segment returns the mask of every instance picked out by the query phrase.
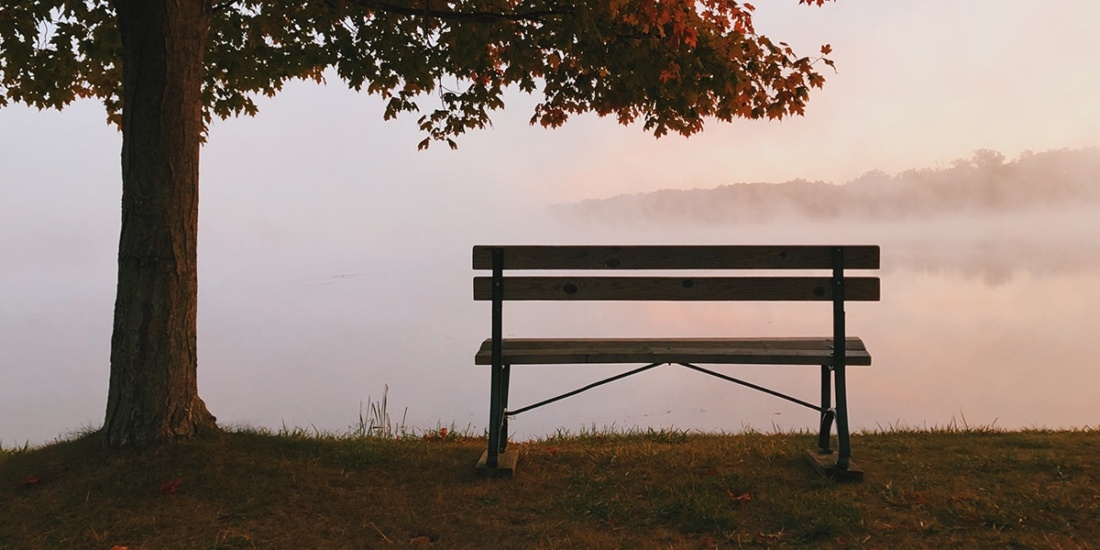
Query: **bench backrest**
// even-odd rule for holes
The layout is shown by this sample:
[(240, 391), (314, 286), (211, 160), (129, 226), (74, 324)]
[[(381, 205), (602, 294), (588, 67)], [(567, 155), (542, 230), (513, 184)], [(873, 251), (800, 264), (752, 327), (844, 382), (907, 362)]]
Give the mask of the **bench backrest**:
[[(878, 301), (880, 294), (879, 279), (875, 277), (845, 277), (844, 269), (879, 269), (880, 257), (879, 246), (694, 246), (474, 246), (472, 267), (476, 270), (493, 270), (493, 276), (474, 277), (474, 300), (582, 300), (691, 301)], [(692, 276), (581, 276), (568, 274), (539, 276), (503, 276), (504, 270), (595, 270), (612, 271), (635, 270), (832, 270), (831, 276), (791, 276), (777, 275), (750, 277)]]

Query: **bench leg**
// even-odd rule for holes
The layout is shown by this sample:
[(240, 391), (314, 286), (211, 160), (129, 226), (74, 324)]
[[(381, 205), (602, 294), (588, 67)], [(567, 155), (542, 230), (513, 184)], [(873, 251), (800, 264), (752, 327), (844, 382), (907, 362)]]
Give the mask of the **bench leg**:
[(498, 467), (498, 455), (506, 450), (507, 443), (507, 433), (508, 425), (506, 413), (510, 379), (510, 365), (502, 365), (498, 367), (492, 367), (490, 396), (489, 433), (488, 450), (486, 466), (490, 468)]
[(500, 419), (501, 431), (499, 446), (499, 450), (502, 454), (506, 450), (508, 442), (508, 416), (507, 416), (510, 379), (510, 365), (506, 364), (502, 366), (501, 381), (501, 386), (500, 390), (501, 394), (500, 401), (501, 421)]
[(488, 434), (488, 444), (486, 464), (487, 468), (496, 468), (498, 464), (498, 456), (501, 446), (501, 433), (502, 413), (503, 409), (501, 404), (503, 376), (504, 367), (493, 365), (491, 371), (490, 404)]
[[(818, 440), (818, 450), (809, 452), (810, 463), (820, 475), (836, 480), (858, 482), (863, 481), (863, 472), (852, 467), (850, 459), (850, 448), (846, 393), (845, 371), (843, 366), (832, 367), (822, 366), (822, 379), (821, 423)], [(838, 452), (834, 462), (833, 451), (830, 447), (832, 423), (836, 421), (838, 445)], [(836, 407), (831, 407), (831, 398), (835, 395)], [(832, 392), (830, 386), (834, 387)]]
[(835, 412), (831, 407), (831, 400), (832, 394), (831, 381), (832, 373), (831, 368), (827, 365), (821, 365), (821, 413), (818, 442), (819, 452), (822, 454), (831, 454), (830, 444), (832, 425), (835, 416)]
[(848, 422), (845, 375), (845, 368), (842, 365), (834, 370), (835, 383), (836, 387), (836, 416), (839, 452), (836, 465), (837, 469), (843, 471), (848, 470), (850, 461), (849, 427)]

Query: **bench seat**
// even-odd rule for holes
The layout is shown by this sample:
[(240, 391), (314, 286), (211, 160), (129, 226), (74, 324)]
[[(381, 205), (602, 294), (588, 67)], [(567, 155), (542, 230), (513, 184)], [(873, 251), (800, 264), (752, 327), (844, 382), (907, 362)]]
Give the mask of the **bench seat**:
[[(683, 338), (669, 339), (623, 338), (600, 339), (592, 338), (569, 339), (561, 338), (505, 338), (502, 342), (503, 350), (502, 363), (506, 365), (537, 364), (675, 363), (790, 365), (833, 365), (832, 338), (816, 338)], [(846, 365), (871, 366), (871, 357), (861, 339), (849, 336), (846, 340)], [(475, 365), (492, 365), (492, 339), (485, 339), (475, 357)]]

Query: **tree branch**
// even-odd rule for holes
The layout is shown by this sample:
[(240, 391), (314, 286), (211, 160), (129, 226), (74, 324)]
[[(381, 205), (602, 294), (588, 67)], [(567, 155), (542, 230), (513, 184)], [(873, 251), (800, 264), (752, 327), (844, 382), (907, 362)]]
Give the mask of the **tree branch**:
[[(475, 11), (459, 11), (430, 9), (430, 0), (424, 1), (424, 7), (416, 7), (409, 5), (400, 5), (384, 1), (372, 0), (347, 0), (351, 4), (363, 8), (392, 14), (428, 17), (452, 21), (469, 21), (487, 23), (502, 21), (519, 21), (542, 22), (544, 17), (551, 16), (572, 15), (576, 11), (572, 8), (568, 8), (537, 10), (511, 13)], [(212, 6), (214, 12), (222, 11), (235, 5), (238, 0), (226, 0)], [(331, 1), (325, 1), (331, 7), (335, 7)]]
[(559, 15), (570, 15), (574, 13), (573, 8), (549, 9), (510, 13), (496, 12), (471, 12), (431, 9), (428, 2), (424, 2), (424, 7), (415, 7), (399, 5), (383, 1), (373, 0), (350, 0), (354, 4), (366, 8), (393, 14), (429, 17), (453, 21), (471, 21), (487, 23), (502, 21), (520, 21), (543, 22), (543, 17)]

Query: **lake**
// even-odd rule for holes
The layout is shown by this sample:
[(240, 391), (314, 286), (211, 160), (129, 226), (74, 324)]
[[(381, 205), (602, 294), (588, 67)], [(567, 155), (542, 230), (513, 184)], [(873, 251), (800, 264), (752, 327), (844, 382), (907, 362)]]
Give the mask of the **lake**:
[[(769, 223), (719, 226), (655, 221), (651, 224), (582, 223), (534, 201), (511, 205), (500, 214), (469, 215), (474, 201), (454, 192), (436, 192), (429, 201), (377, 204), (349, 191), (325, 209), (298, 202), (295, 216), (234, 203), (231, 188), (205, 205), (200, 248), (199, 375), (201, 395), (222, 424), (346, 431), (387, 390), (391, 420), (419, 430), (451, 425), (483, 431), (487, 417), (488, 369), (473, 366), (473, 353), (489, 331), (489, 304), (472, 300), (470, 250), (474, 244), (711, 244), (820, 243), (882, 245), (882, 301), (848, 305), (849, 334), (863, 337), (875, 360), (872, 367), (850, 369), (850, 419), (855, 429), (951, 425), (1063, 428), (1097, 426), (1100, 343), (1100, 219), (1095, 205), (1065, 206), (999, 215), (975, 215), (852, 224), (782, 220)], [(27, 254), (2, 273), (0, 330), (0, 444), (41, 443), (73, 429), (101, 424), (107, 386), (117, 226), (57, 240), (67, 246)], [(591, 427), (643, 427), (717, 431), (814, 429), (818, 417), (813, 411), (681, 368), (665, 366), (515, 418), (509, 426), (520, 439)], [(506, 334), (518, 336), (750, 336), (828, 335), (831, 309), (827, 304), (522, 303), (506, 306)], [(615, 366), (516, 367), (511, 404), (521, 406), (626, 370)], [(759, 366), (723, 368), (724, 372), (812, 401), (818, 393), (816, 369)]]

